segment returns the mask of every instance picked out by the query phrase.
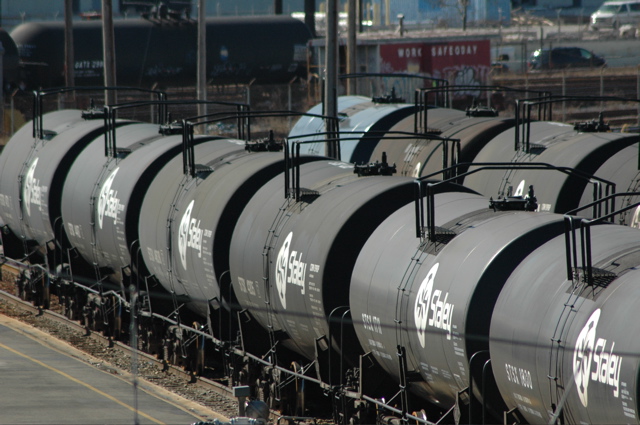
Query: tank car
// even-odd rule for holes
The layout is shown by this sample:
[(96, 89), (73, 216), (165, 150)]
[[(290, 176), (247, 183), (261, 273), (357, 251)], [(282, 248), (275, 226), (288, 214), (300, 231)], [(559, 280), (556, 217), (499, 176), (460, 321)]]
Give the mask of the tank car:
[[(373, 160), (380, 159), (381, 155), (377, 157), (372, 157), (372, 153), (382, 134), (390, 130), (395, 124), (414, 113), (415, 109), (414, 105), (403, 103), (398, 100), (386, 103), (381, 103), (363, 96), (339, 96), (337, 103), (337, 108), (340, 120), (339, 129), (341, 136), (351, 138), (340, 142), (340, 159), (346, 162), (357, 163), (368, 163)], [(293, 142), (306, 142), (300, 145), (300, 152), (305, 154), (324, 155), (326, 144), (322, 142), (327, 139), (325, 121), (318, 117), (323, 111), (323, 103), (311, 108), (308, 112), (317, 116), (304, 116), (299, 119), (289, 133), (289, 139)], [(310, 143), (314, 141), (318, 143)]]
[[(306, 75), (306, 44), (311, 37), (310, 31), (303, 22), (287, 16), (207, 18), (207, 79), (216, 83), (247, 83), (254, 80), (261, 83), (284, 83)], [(137, 87), (194, 85), (197, 65), (197, 27), (195, 21), (186, 21), (178, 23), (161, 23), (140, 19), (114, 20), (117, 84)], [(33, 89), (62, 86), (64, 82), (64, 22), (23, 23), (11, 31), (11, 36), (17, 45), (28, 89)], [(75, 84), (80, 86), (99, 85), (103, 84), (103, 70), (101, 21), (83, 21), (73, 23)]]
[[(351, 283), (350, 304), (360, 342), (366, 350), (370, 350), (383, 368), (400, 382), (416, 375), (422, 379), (412, 378), (410, 386), (413, 391), (430, 400), (446, 411), (458, 402), (458, 395), (470, 387), (474, 387), (475, 396), (482, 399), (479, 388), (472, 385), (472, 378), (477, 383), (481, 382), (476, 362), (486, 360), (491, 312), (502, 287), (502, 281), (530, 250), (562, 232), (562, 217), (546, 214), (522, 214), (512, 211), (494, 211), (484, 196), (455, 193), (435, 195), (435, 239), (417, 239), (413, 205), (404, 208), (388, 218), (371, 236), (358, 256)], [(486, 396), (485, 403), (500, 412), (500, 398)], [(406, 353), (406, 372), (399, 367), (400, 346)]]
[[(611, 158), (624, 148), (638, 143), (638, 136), (630, 133), (596, 132), (584, 132), (571, 125), (547, 121), (529, 123), (530, 130), (523, 126), (519, 135), (530, 132), (530, 139), (525, 143), (522, 137), (517, 141), (515, 128), (507, 130), (490, 141), (476, 156), (474, 162), (479, 163), (494, 163), (547, 164), (556, 171), (543, 171), (527, 167), (472, 174), (464, 178), (465, 185), (488, 196), (499, 197), (524, 195), (532, 184), (541, 210), (563, 213), (583, 205), (579, 202), (583, 197), (591, 202), (606, 194), (606, 186), (611, 184), (608, 173), (617, 170), (600, 168)], [(627, 163), (630, 168), (624, 172), (626, 177), (618, 177), (618, 183), (625, 189), (635, 180), (638, 166)], [(594, 183), (599, 183), (599, 188), (594, 192)], [(590, 210), (583, 213), (590, 214)]]
[[(595, 176), (601, 176), (605, 177), (607, 181), (615, 185), (615, 191), (629, 194), (620, 197), (616, 197), (612, 209), (616, 210), (636, 203), (640, 200), (636, 194), (640, 189), (638, 186), (640, 182), (637, 177), (639, 169), (638, 154), (639, 145), (633, 144), (624, 148), (608, 158), (604, 160), (597, 170), (592, 174)], [(625, 210), (616, 216), (615, 223), (640, 228), (640, 209), (636, 208), (629, 210)], [(586, 205), (593, 201), (593, 193), (587, 190), (585, 190), (578, 205)]]
[(590, 236), (577, 237), (574, 246), (580, 252), (588, 251), (590, 262), (580, 258), (565, 262), (566, 239), (562, 236), (551, 240), (526, 256), (506, 281), (495, 307), (490, 330), (490, 348), (493, 368), (500, 392), (509, 409), (516, 409), (527, 423), (548, 423), (553, 422), (606, 424), (639, 423), (638, 374), (640, 366), (638, 358), (637, 322), (633, 318), (638, 299), (637, 284), (639, 257), (639, 231), (622, 226), (602, 225), (584, 220), (575, 230), (590, 226)]
[[(385, 138), (376, 145), (372, 155), (373, 159), (378, 158), (385, 151), (388, 161), (397, 165), (399, 174), (415, 177), (430, 175), (450, 166), (456, 162), (461, 163), (471, 162), (482, 148), (494, 137), (515, 125), (514, 119), (495, 116), (476, 116), (468, 111), (445, 108), (429, 108), (427, 112), (428, 119), (427, 128), (422, 130), (427, 134), (434, 134), (440, 138), (421, 137), (417, 138), (408, 138), (402, 141)], [(411, 133), (415, 131), (417, 116), (413, 115), (405, 118), (388, 130), (392, 132), (402, 132)], [(455, 139), (457, 141), (445, 145), (441, 138)]]

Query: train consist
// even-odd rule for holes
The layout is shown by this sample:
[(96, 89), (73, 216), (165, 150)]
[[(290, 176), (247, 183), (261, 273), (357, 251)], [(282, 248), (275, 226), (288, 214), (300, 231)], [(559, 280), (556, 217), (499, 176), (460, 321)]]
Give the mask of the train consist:
[[(313, 35), (304, 22), (290, 17), (275, 16), (208, 18), (206, 29), (207, 63), (207, 79), (211, 84), (286, 83), (297, 77), (305, 77), (307, 66), (307, 43)], [(194, 86), (197, 66), (197, 26), (195, 20), (164, 21), (139, 19), (114, 20), (114, 35), (117, 83), (121, 86), (146, 87), (169, 87)], [(50, 22), (30, 22), (19, 25), (11, 31), (10, 37), (1, 38), (5, 49), (5, 81), (28, 90), (34, 90), (58, 87), (64, 84), (64, 21)], [(79, 86), (103, 85), (104, 81), (103, 71), (102, 22), (98, 20), (73, 22), (75, 84)]]
[[(302, 417), (312, 412), (311, 387), (323, 389), (338, 423), (396, 423), (400, 418), (425, 423), (640, 423), (638, 322), (633, 312), (640, 296), (634, 285), (640, 263), (640, 232), (637, 228), (635, 185), (618, 183), (624, 191), (589, 191), (593, 183), (620, 181), (637, 169), (637, 135), (606, 132), (595, 133), (553, 122), (522, 122), (495, 117), (474, 117), (453, 109), (429, 107), (427, 121), (430, 131), (397, 140), (395, 126), (422, 120), (426, 109), (420, 105), (386, 106), (347, 98), (340, 100), (362, 115), (347, 125), (367, 122), (376, 145), (393, 141), (403, 147), (408, 164), (394, 177), (392, 161), (372, 158), (362, 165), (318, 155), (296, 154), (301, 130), (285, 144), (193, 135), (194, 123), (185, 120), (166, 127), (116, 118), (105, 108), (106, 119), (92, 120), (78, 109), (46, 113), (16, 133), (0, 155), (0, 213), (5, 255), (46, 266), (50, 279), (25, 275), (18, 282), (23, 293), (38, 293), (43, 304), (51, 291), (63, 295), (68, 315), (91, 316), (93, 310), (114, 338), (124, 331), (122, 308), (135, 309), (142, 346), (168, 357), (195, 359), (188, 366), (201, 373), (207, 358), (231, 358), (232, 382), (251, 385), (254, 394)], [(444, 178), (421, 177), (446, 145), (461, 146), (451, 169), (465, 168)], [(489, 157), (471, 165), (458, 160), (471, 140), (475, 158)], [(298, 123), (303, 127), (321, 116), (309, 115)], [(492, 188), (503, 188), (505, 195), (490, 199)], [(415, 140), (432, 143), (428, 156)], [(531, 136), (518, 144), (519, 133)], [(71, 279), (80, 281), (71, 292)]]

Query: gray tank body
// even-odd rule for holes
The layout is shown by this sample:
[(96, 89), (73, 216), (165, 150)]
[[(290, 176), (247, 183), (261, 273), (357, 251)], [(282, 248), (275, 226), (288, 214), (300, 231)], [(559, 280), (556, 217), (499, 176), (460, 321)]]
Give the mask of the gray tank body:
[(592, 245), (593, 264), (600, 271), (595, 285), (587, 285), (582, 278), (568, 281), (564, 254), (565, 241), (563, 236), (554, 239), (531, 253), (509, 278), (496, 304), (491, 325), (491, 352), (494, 372), (502, 395), (509, 408), (516, 407), (529, 423), (549, 423), (554, 411), (563, 408), (561, 413), (565, 423), (619, 424), (624, 423), (637, 423), (639, 419), (638, 392), (640, 365), (639, 361), (640, 343), (636, 336), (640, 333), (640, 322), (637, 317), (640, 294), (637, 289), (640, 259), (640, 230), (604, 225), (592, 228)]

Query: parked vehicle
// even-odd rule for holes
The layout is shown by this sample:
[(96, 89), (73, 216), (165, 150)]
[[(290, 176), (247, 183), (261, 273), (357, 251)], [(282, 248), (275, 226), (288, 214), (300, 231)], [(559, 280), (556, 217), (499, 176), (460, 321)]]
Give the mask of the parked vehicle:
[(577, 47), (555, 47), (553, 48), (545, 48), (534, 51), (531, 55), (528, 62), (528, 68), (531, 70), (556, 69), (579, 67), (601, 67), (606, 66), (606, 61), (601, 57), (596, 55), (592, 52), (583, 48)]
[(596, 30), (607, 28), (613, 29), (617, 29), (624, 25), (635, 25), (640, 23), (640, 0), (617, 0), (615, 1), (605, 1), (596, 12), (591, 15), (591, 29)]

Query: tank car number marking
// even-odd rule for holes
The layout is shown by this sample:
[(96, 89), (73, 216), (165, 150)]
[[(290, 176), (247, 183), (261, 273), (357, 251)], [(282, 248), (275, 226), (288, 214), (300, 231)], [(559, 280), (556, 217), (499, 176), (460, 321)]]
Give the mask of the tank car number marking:
[(104, 64), (102, 60), (83, 60), (79, 61), (75, 61), (74, 68), (78, 70), (85, 69), (102, 69), (104, 68)]
[(447, 340), (451, 340), (452, 332), (452, 317), (454, 308), (453, 304), (447, 302), (448, 296), (448, 292), (444, 293), (440, 290), (433, 290), (433, 283), (440, 263), (435, 263), (421, 284), (416, 297), (414, 312), (414, 318), (420, 343), (424, 349), (425, 343), (426, 329), (427, 325), (434, 328), (445, 330)]
[(620, 380), (620, 370), (622, 361), (622, 357), (613, 353), (616, 342), (612, 342), (610, 348), (607, 350), (608, 340), (601, 338), (596, 339), (596, 330), (600, 316), (601, 310), (597, 309), (592, 314), (581, 331), (576, 342), (573, 358), (573, 366), (574, 378), (579, 396), (584, 407), (588, 407), (588, 389), (589, 381), (598, 382), (613, 387), (613, 396), (619, 398)]
[(0, 206), (6, 207), (7, 208), (11, 208), (12, 201), (12, 197), (9, 195), (0, 194)]
[(294, 250), (290, 250), (293, 234), (291, 231), (287, 236), (279, 251), (276, 262), (276, 287), (282, 307), (286, 309), (286, 296), (287, 284), (291, 284), (301, 288), (301, 294), (305, 295), (305, 281), (306, 277), (307, 263), (302, 261), (302, 253)]
[(507, 379), (511, 382), (529, 389), (533, 389), (532, 377), (530, 371), (525, 369), (508, 364), (505, 364), (505, 368), (507, 375)]
[(381, 321), (379, 317), (370, 315), (365, 313), (362, 313), (363, 326), (365, 330), (366, 330), (380, 334), (382, 334), (382, 330)]
[(23, 197), (27, 214), (31, 216), (31, 204), (36, 205), (40, 208), (42, 204), (42, 195), (47, 192), (47, 187), (40, 186), (40, 181), (34, 177), (35, 171), (39, 158), (35, 158), (30, 166), (25, 178), (25, 184), (23, 190)]

